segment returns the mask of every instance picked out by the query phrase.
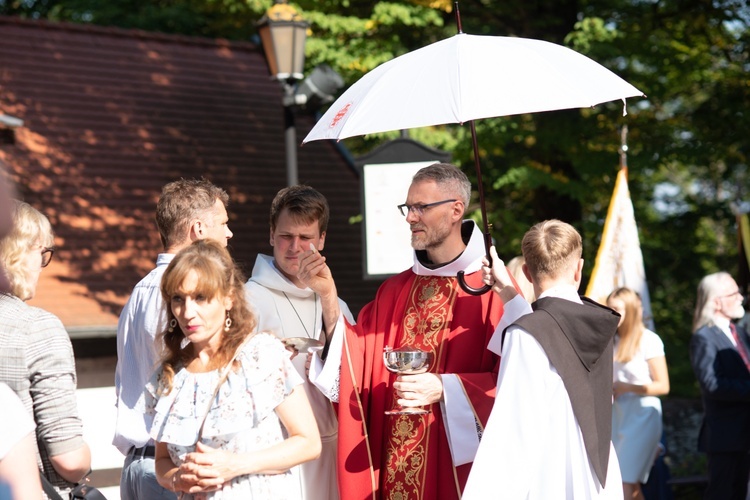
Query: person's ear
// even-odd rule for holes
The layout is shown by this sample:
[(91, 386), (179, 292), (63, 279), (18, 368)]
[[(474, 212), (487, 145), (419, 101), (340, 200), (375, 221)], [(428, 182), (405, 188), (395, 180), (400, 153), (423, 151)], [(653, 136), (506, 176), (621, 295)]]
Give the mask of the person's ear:
[(575, 272), (574, 277), (576, 283), (580, 283), (582, 279), (582, 268), (583, 270), (584, 259), (580, 258), (578, 261)]
[(317, 249), (319, 252), (323, 250), (324, 248), (326, 232), (322, 232), (320, 236), (319, 241), (317, 247)]
[(715, 306), (714, 308), (716, 312), (718, 312), (722, 311), (722, 302), (721, 298), (717, 296), (717, 297), (714, 298), (714, 302)]
[(203, 225), (202, 221), (196, 219), (191, 223), (190, 228), (190, 232), (189, 236), (191, 241), (199, 240), (204, 238), (204, 232)]
[(521, 268), (524, 275), (529, 282), (533, 284), (532, 278), (528, 267), (526, 263), (523, 263)]
[(233, 300), (231, 296), (229, 296), (224, 298), (223, 303), (224, 307), (226, 311), (230, 311), (232, 309), (233, 305)]
[(458, 200), (453, 203), (453, 219), (456, 220), (461, 221), (465, 212), (465, 206), (462, 200)]
[(275, 246), (274, 245), (274, 231), (271, 227), (269, 234), (269, 242), (271, 247)]

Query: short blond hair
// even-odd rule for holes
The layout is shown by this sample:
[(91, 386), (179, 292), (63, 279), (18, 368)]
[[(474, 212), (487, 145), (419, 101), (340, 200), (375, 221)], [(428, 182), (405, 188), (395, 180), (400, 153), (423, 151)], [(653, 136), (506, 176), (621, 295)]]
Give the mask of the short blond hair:
[(569, 224), (554, 219), (535, 224), (524, 236), (522, 242), (522, 251), (529, 272), (535, 281), (542, 277), (551, 278), (557, 278), (563, 270), (574, 264), (582, 257), (582, 239), (577, 230)]
[(28, 274), (24, 269), (23, 260), (30, 248), (38, 244), (44, 247), (52, 247), (54, 243), (54, 234), (50, 223), (46, 216), (27, 203), (17, 200), (12, 200), (12, 227), (7, 236), (0, 241), (0, 259), (10, 285), (10, 293), (24, 301), (35, 295)]

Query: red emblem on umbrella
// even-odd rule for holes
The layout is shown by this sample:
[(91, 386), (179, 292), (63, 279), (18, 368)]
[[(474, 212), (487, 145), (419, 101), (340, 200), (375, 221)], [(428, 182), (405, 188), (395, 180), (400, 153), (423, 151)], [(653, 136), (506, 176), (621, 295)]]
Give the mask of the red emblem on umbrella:
[(350, 102), (349, 102), (336, 113), (329, 126), (329, 128), (334, 128), (342, 118), (346, 115), (350, 108), (352, 103)]

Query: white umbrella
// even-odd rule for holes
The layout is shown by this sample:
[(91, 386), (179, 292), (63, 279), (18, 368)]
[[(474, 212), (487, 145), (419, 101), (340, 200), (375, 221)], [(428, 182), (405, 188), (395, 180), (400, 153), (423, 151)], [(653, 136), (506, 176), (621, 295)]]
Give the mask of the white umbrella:
[[(491, 236), (487, 219), (474, 120), (491, 117), (592, 106), (609, 101), (644, 95), (641, 91), (591, 59), (568, 48), (545, 41), (520, 38), (470, 35), (461, 32), (460, 17), (456, 6), (459, 34), (398, 57), (379, 66), (362, 77), (336, 100), (304, 139), (302, 143), (324, 139), (339, 140), (357, 135), (453, 123), (470, 122), (481, 209), (484, 225), (484, 236), (488, 259)], [(474, 289), (467, 286), (460, 271), (457, 279), (467, 293), (479, 294), (488, 291), (490, 286)]]
[(520, 38), (459, 34), (393, 59), (379, 66), (365, 75), (338, 98), (302, 142), (324, 139), (339, 139), (365, 134), (452, 123), (463, 123), (477, 119), (526, 113), (593, 106), (608, 101), (643, 95), (639, 90), (590, 58), (563, 46), (544, 41)]

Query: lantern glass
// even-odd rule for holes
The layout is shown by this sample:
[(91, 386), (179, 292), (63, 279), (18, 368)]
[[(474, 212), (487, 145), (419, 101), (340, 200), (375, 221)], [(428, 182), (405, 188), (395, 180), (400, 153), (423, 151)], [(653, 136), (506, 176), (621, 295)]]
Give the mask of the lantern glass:
[(292, 79), (299, 80), (303, 78), (303, 73), (305, 56), (304, 52), (308, 25), (294, 9), (284, 2), (275, 4), (258, 23), (258, 29), (271, 74), (279, 80), (287, 80)]

